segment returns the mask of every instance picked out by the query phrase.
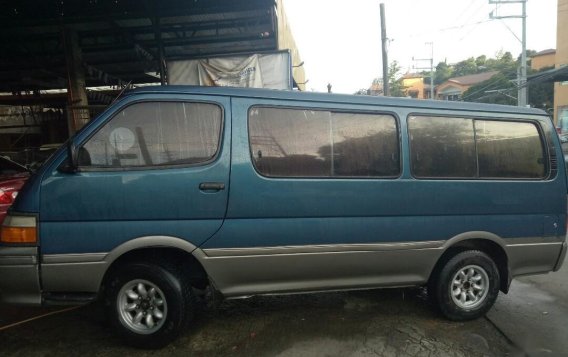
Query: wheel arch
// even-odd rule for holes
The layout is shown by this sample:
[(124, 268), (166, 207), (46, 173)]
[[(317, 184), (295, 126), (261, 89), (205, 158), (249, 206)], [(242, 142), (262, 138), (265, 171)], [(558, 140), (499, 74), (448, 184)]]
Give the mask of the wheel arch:
[(505, 293), (508, 292), (511, 280), (511, 275), (509, 267), (509, 259), (506, 250), (506, 245), (504, 240), (494, 233), (482, 231), (473, 231), (457, 235), (445, 242), (442, 247), (444, 251), (438, 259), (431, 272), (429, 277), (429, 281), (435, 279), (445, 264), (454, 256), (462, 251), (471, 250), (478, 250), (483, 252), (489, 256), (495, 263), (499, 269), (500, 281), (500, 290)]
[(106, 255), (104, 260), (107, 266), (106, 270), (100, 280), (99, 285), (102, 289), (108, 279), (118, 267), (129, 262), (138, 261), (154, 261), (158, 264), (161, 260), (170, 263), (177, 263), (183, 265), (184, 276), (188, 278), (192, 286), (201, 288), (207, 281), (207, 275), (201, 263), (195, 257), (192, 253), (198, 248), (188, 241), (176, 237), (166, 236), (147, 236), (133, 239), (126, 242), (116, 247)]

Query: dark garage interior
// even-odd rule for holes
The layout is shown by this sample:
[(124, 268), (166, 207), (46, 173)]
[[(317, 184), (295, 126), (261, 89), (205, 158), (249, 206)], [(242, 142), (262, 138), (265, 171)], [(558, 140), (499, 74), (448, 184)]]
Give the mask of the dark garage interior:
[(56, 146), (114, 101), (119, 95), (135, 87), (153, 84), (166, 86), (168, 79), (166, 61), (214, 56), (279, 50), (278, 8), (282, 2), (271, 0), (191, 0), (91, 0), (55, 1), (12, 0), (0, 3), (0, 154), (25, 163), (33, 162), (35, 152), (43, 145)]

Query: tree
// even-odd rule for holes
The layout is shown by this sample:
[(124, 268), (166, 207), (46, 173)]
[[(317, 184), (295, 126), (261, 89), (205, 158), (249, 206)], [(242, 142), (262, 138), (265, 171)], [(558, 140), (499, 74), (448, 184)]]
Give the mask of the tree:
[(483, 55), (476, 57), (475, 61), (478, 69), (481, 68), (485, 68), (486, 63), (487, 59), (488, 58), (484, 55)]
[(514, 83), (506, 76), (502, 73), (499, 73), (489, 79), (473, 86), (463, 93), (462, 100), (470, 102), (476, 102), (498, 104), (514, 105), (517, 103), (516, 94), (516, 88)]
[(365, 88), (362, 88), (360, 89), (353, 94), (355, 95), (369, 95), (369, 89)]
[(446, 62), (439, 62), (437, 66), (436, 67), (434, 75), (434, 84), (437, 85), (442, 83), (452, 77), (453, 70), (452, 69)]
[[(511, 105), (517, 105), (517, 97), (516, 70), (510, 70), (497, 74), (488, 80), (471, 87), (463, 94), (462, 98), (464, 101)], [(554, 84), (550, 82), (531, 83), (529, 80), (528, 85), (529, 106), (548, 110), (553, 106), (554, 90)], [(516, 62), (509, 59), (505, 59), (500, 64), (516, 67)], [(529, 75), (548, 70), (552, 68), (544, 68), (539, 71), (534, 71), (529, 68), (528, 73)]]
[(389, 66), (388, 76), (390, 96), (395, 97), (406, 97), (407, 95), (406, 88), (403, 83), (402, 79), (399, 73), (401, 69), (397, 61), (393, 61)]
[(518, 65), (510, 52), (504, 52), (500, 51), (496, 54), (495, 58), (489, 59), (486, 62), (486, 66), (487, 70), (495, 70), (503, 72), (515, 72)]
[(478, 67), (476, 63), (476, 60), (472, 57), (469, 58), (463, 61), (461, 61), (454, 65), (453, 76), (455, 77), (469, 75), (478, 73)]
[[(531, 107), (540, 108), (546, 110), (553, 108), (554, 94), (554, 82), (547, 82), (531, 83), (529, 80), (528, 85), (528, 91), (529, 103)], [(534, 74), (552, 69), (553, 67), (546, 67), (538, 71), (534, 71), (529, 68), (528, 71), (528, 75)]]

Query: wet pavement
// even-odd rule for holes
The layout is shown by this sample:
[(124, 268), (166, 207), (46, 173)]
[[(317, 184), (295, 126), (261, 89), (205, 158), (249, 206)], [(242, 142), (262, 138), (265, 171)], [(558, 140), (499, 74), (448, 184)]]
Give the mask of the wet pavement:
[(508, 295), (501, 294), (495, 305), (487, 316), (504, 334), (531, 356), (568, 356), (568, 265), (566, 262), (559, 272), (543, 275), (524, 277), (514, 280)]
[[(494, 356), (521, 355), (506, 337), (486, 318), (464, 323), (447, 321), (429, 304), (422, 289), (387, 289), (365, 291), (302, 295), (262, 297), (240, 300), (226, 301), (216, 308), (206, 308), (174, 343), (159, 351), (143, 351), (124, 346), (109, 329), (100, 306), (92, 305), (0, 330), (0, 353), (5, 356), (97, 355), (104, 356), (135, 354), (139, 356), (154, 355), (230, 356)], [(0, 316), (7, 316), (8, 307), (0, 307)], [(11, 321), (5, 318), (1, 320), (4, 326)]]

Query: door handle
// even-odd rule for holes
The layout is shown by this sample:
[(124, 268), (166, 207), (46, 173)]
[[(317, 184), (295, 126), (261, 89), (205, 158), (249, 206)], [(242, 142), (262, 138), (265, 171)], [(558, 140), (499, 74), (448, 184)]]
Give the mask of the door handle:
[(220, 182), (204, 182), (199, 184), (199, 189), (203, 191), (217, 191), (224, 190), (225, 188), (225, 184)]

